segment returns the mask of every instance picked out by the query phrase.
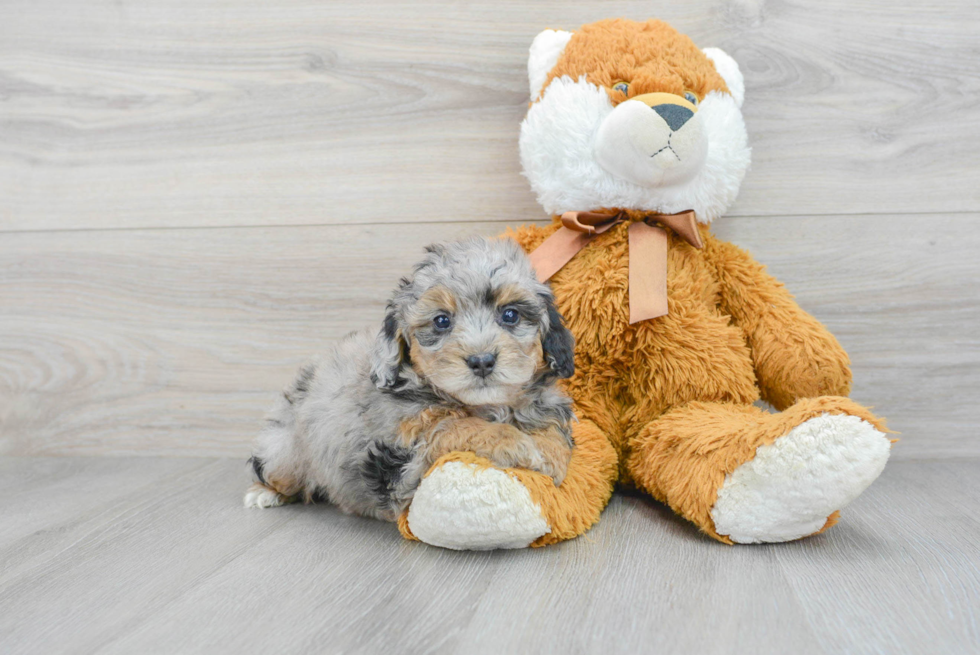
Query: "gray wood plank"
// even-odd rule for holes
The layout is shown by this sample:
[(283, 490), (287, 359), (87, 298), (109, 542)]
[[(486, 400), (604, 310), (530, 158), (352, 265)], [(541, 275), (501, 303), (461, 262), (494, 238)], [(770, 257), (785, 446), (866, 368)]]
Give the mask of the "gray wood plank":
[[(818, 652), (804, 611), (770, 549), (732, 548), (707, 541), (665, 508), (641, 496), (616, 496), (598, 526), (580, 540), (590, 543), (560, 546), (556, 553), (533, 554), (514, 563), (505, 575), (497, 575), (487, 590), (461, 643), (480, 644), (479, 652), (706, 653), (728, 654), (758, 651), (805, 654)], [(515, 581), (533, 594), (515, 593)]]
[(980, 529), (977, 511), (980, 499), (976, 484), (979, 472), (975, 463), (950, 465), (943, 461), (893, 462), (879, 481), (850, 508), (845, 510), (841, 524), (827, 532), (820, 544), (805, 540), (775, 551), (776, 560), (800, 601), (818, 644), (828, 653), (974, 653), (980, 651), (980, 546), (976, 545)]
[[(7, 234), (0, 244), (0, 452), (11, 454), (69, 454), (244, 455), (264, 412), (300, 363), (352, 329), (376, 328), (388, 293), (428, 242), (475, 233), (501, 233), (503, 223), (444, 224), (415, 225), (34, 233)], [(830, 326), (851, 354), (855, 372), (855, 399), (876, 408), (902, 434), (895, 458), (980, 455), (976, 432), (980, 409), (967, 399), (980, 395), (980, 301), (974, 288), (980, 244), (980, 215), (819, 217), (790, 221), (774, 218), (742, 218), (719, 222), (718, 234), (748, 247), (795, 291), (801, 304)]]
[[(894, 462), (829, 533), (798, 542), (771, 546), (727, 547), (708, 540), (647, 497), (617, 495), (596, 528), (580, 539), (543, 550), (462, 554), (402, 541), (393, 525), (345, 516), (328, 506), (294, 506), (263, 511), (242, 509), (239, 496), (245, 484), (240, 460), (195, 460), (181, 473), (156, 479), (164, 465), (152, 458), (78, 458), (64, 477), (129, 487), (133, 470), (148, 474), (122, 501), (82, 482), (74, 498), (65, 498), (52, 485), (36, 484), (36, 493), (0, 505), (0, 521), (53, 501), (65, 505), (62, 515), (37, 514), (33, 532), (18, 539), (13, 547), (28, 552), (53, 531), (64, 534), (64, 548), (42, 548), (32, 566), (0, 579), (0, 650), (6, 652), (205, 653), (298, 652), (629, 652), (970, 653), (979, 648), (980, 548), (976, 545), (979, 460)], [(0, 458), (0, 472), (21, 469), (40, 481), (53, 469), (47, 458)], [(101, 499), (112, 519), (70, 511)]]
[(526, 106), (525, 55), (534, 33), (548, 26), (569, 28), (607, 16), (668, 19), (702, 45), (725, 47), (741, 64), (747, 79), (746, 119), (754, 145), (754, 164), (733, 215), (973, 211), (980, 200), (974, 145), (980, 137), (980, 111), (976, 37), (980, 6), (973, 0), (956, 0), (940, 4), (834, 0), (817, 4), (719, 1), (580, 3), (497, 1), (490, 3), (312, 3), (296, 0), (262, 4), (160, 0), (139, 3), (14, 0), (0, 5), (0, 230), (162, 226), (328, 224), (353, 222), (535, 220), (542, 215), (519, 172), (516, 139)]
[(133, 508), (129, 498), (138, 490), (154, 496), (189, 472), (215, 463), (196, 459), (142, 458), (134, 462), (118, 459), (49, 458), (32, 460), (0, 457), (0, 493), (3, 499), (0, 511), (0, 585), (36, 569), (40, 562), (77, 544), (83, 535), (111, 524)]

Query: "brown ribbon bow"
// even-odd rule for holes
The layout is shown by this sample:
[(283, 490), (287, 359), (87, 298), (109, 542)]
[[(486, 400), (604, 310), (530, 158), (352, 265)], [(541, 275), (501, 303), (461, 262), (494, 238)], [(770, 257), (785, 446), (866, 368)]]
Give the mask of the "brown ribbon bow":
[[(650, 214), (642, 221), (633, 222), (628, 226), (630, 324), (666, 315), (668, 311), (666, 282), (667, 268), (667, 236), (665, 230), (646, 221), (656, 222), (669, 228), (695, 248), (703, 247), (694, 211), (689, 210), (673, 214)], [(543, 282), (549, 279), (581, 250), (599, 235), (628, 219), (625, 213), (607, 214), (591, 212), (566, 212), (561, 218), (563, 226), (531, 253), (530, 257), (539, 281)]]

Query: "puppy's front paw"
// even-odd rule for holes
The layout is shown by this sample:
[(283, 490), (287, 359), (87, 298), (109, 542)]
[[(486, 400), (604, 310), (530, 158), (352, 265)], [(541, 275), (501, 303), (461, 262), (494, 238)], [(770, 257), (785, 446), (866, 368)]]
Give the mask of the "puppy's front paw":
[(552, 460), (546, 460), (540, 469), (534, 469), (552, 478), (555, 486), (560, 486), (567, 474), (568, 462), (564, 462)]
[(551, 477), (556, 487), (560, 486), (567, 474), (571, 458), (571, 450), (564, 436), (553, 434), (537, 434), (536, 444), (543, 456), (544, 463), (538, 471)]
[(244, 506), (247, 508), (259, 508), (276, 507), (291, 502), (289, 498), (259, 483), (255, 483), (249, 487), (244, 496)]
[(560, 486), (566, 475), (570, 457), (570, 450), (564, 447), (554, 447), (547, 441), (543, 442), (535, 440), (529, 436), (525, 437), (500, 446), (491, 459), (499, 466), (517, 468), (523, 468), (539, 472), (552, 478), (555, 486)]
[(536, 447), (533, 441), (522, 434), (520, 437), (507, 440), (497, 445), (490, 455), (490, 459), (498, 466), (505, 468), (523, 468), (542, 472), (547, 463), (543, 455)]

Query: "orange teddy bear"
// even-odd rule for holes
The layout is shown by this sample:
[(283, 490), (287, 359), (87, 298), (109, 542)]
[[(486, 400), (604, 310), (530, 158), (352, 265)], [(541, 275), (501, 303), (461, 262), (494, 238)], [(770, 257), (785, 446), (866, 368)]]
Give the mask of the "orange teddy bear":
[[(891, 447), (882, 420), (847, 398), (851, 380), (848, 358), (836, 339), (746, 252), (713, 236), (707, 226), (733, 203), (750, 160), (741, 110), (745, 86), (736, 62), (720, 49), (701, 49), (666, 23), (607, 20), (584, 26), (575, 33), (545, 30), (532, 43), (528, 68), (532, 101), (520, 135), (523, 169), (543, 207), (556, 218), (550, 227), (523, 227), (510, 234), (530, 253), (542, 279), (550, 278), (559, 307), (576, 339), (576, 372), (565, 387), (576, 402), (575, 448), (567, 477), (558, 489), (547, 476), (524, 470), (500, 470), (469, 453), (453, 453), (433, 465), (399, 524), (404, 536), (447, 547), (463, 549), (538, 546), (578, 536), (597, 521), (617, 482), (643, 489), (715, 539), (728, 543), (782, 542), (821, 532), (835, 523), (840, 509), (860, 494), (883, 470)], [(780, 411), (771, 414), (753, 405), (762, 398)]]

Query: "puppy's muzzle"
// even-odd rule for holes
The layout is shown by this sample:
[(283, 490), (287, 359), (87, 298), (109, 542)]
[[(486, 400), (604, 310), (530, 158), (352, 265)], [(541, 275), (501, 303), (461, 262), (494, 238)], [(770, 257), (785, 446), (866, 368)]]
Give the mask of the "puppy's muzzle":
[(496, 355), (489, 353), (483, 353), (472, 355), (466, 358), (467, 365), (476, 377), (484, 378), (488, 377), (493, 371), (496, 363)]

